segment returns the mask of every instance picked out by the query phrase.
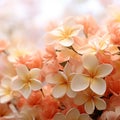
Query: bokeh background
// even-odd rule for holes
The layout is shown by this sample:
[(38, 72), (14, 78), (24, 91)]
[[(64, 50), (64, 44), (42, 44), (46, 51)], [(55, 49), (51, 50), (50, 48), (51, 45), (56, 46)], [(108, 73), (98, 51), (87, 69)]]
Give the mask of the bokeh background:
[(53, 25), (58, 22), (62, 21), (65, 17), (70, 16), (76, 16), (88, 14), (91, 15), (99, 22), (107, 15), (107, 13), (109, 6), (114, 5), (119, 5), (120, 1), (118, 0), (0, 0), (0, 38), (2, 39), (15, 40), (23, 40), (34, 41), (42, 49), (44, 45), (44, 42), (43, 37), (45, 33), (47, 28)]

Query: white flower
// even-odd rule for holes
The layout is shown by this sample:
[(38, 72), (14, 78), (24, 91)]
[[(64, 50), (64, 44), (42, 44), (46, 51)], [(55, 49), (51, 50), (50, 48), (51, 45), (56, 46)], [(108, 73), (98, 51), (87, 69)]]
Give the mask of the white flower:
[(87, 71), (89, 73), (85, 74), (77, 74), (74, 76), (72, 81), (71, 82), (71, 87), (73, 91), (81, 91), (87, 89), (90, 85), (90, 89), (94, 92), (99, 95), (103, 95), (106, 90), (106, 83), (104, 79), (102, 79), (111, 73), (113, 69), (112, 65), (108, 64), (99, 64), (97, 59), (95, 55), (89, 54), (88, 55), (84, 55), (83, 58), (83, 66)]
[(91, 119), (88, 114), (79, 114), (81, 113), (77, 110), (79, 109), (73, 108), (71, 108), (66, 114), (66, 115), (61, 114), (63, 113), (58, 113), (54, 116), (53, 120), (91, 120)]
[(71, 86), (70, 83), (71, 85), (71, 81), (73, 77), (72, 73), (71, 75), (70, 67), (67, 63), (63, 71), (64, 72), (59, 72), (55, 74), (52, 74), (51, 76), (51, 74), (46, 77), (46, 80), (48, 83), (55, 84), (55, 87), (53, 88), (52, 95), (56, 98), (60, 98), (64, 96), (66, 94), (70, 97), (74, 97), (76, 94), (77, 93), (73, 91), (70, 86)]
[(52, 31), (48, 33), (47, 38), (48, 39), (47, 42), (50, 43), (57, 42), (63, 46), (67, 47), (71, 46), (74, 42), (73, 37), (77, 36), (83, 27), (81, 26), (83, 25), (79, 25), (75, 24), (75, 23), (72, 17), (71, 17), (67, 19), (63, 24), (59, 26), (55, 29)]
[(6, 77), (1, 80), (0, 93), (0, 103), (4, 103), (8, 102), (13, 99), (13, 94), (14, 92), (12, 88), (11, 89), (11, 85), (12, 79), (8, 77)]
[(38, 78), (40, 74), (40, 69), (36, 68), (34, 68), (29, 71), (27, 67), (26, 66), (21, 64), (22, 65), (20, 65), (16, 68), (17, 72), (17, 77), (12, 83), (12, 87), (15, 91), (16, 90), (20, 91), (22, 95), (26, 98), (28, 98), (31, 93), (32, 89), (33, 90), (35, 91), (40, 89), (42, 88), (42, 84), (41, 83), (38, 79)]
[(79, 105), (83, 105), (84, 104), (85, 111), (89, 114), (92, 114), (94, 112), (95, 106), (98, 110), (102, 110), (106, 109), (106, 104), (104, 100), (100, 98), (101, 97), (97, 95), (89, 90), (86, 90), (86, 91), (78, 93), (74, 99), (75, 104)]

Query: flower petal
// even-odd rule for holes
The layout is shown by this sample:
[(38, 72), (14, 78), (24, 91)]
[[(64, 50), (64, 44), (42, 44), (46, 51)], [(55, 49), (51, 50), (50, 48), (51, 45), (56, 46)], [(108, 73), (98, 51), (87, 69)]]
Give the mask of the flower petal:
[(0, 97), (0, 103), (6, 103), (10, 101), (13, 97), (11, 95), (8, 95)]
[(26, 85), (21, 89), (20, 90), (21, 94), (27, 99), (31, 93), (31, 89), (30, 85)]
[(55, 114), (55, 116), (53, 118), (53, 120), (66, 120), (65, 116), (61, 113), (59, 113)]
[(97, 97), (93, 97), (95, 98), (94, 101), (95, 105), (98, 110), (102, 110), (106, 109), (106, 102), (102, 99)]
[(78, 119), (80, 115), (79, 110), (75, 108), (73, 108), (69, 110), (66, 114), (66, 120), (78, 120)]
[(35, 79), (39, 78), (40, 74), (40, 69), (36, 68), (34, 68), (30, 70), (29, 73), (32, 79), (33, 78), (37, 78)]
[(94, 112), (95, 106), (93, 100), (90, 100), (86, 102), (85, 105), (85, 110), (88, 114), (92, 114)]
[(71, 89), (74, 91), (81, 91), (86, 89), (87, 87), (88, 89), (89, 83), (89, 77), (79, 74), (78, 74), (74, 76), (71, 82)]
[(27, 67), (25, 65), (21, 64), (22, 65), (17, 66), (16, 70), (17, 72), (17, 74), (20, 79), (24, 79), (26, 75), (27, 75), (29, 71)]
[(96, 56), (92, 54), (85, 54), (87, 55), (83, 55), (83, 64), (84, 68), (85, 68), (90, 72), (91, 72), (95, 69), (96, 69), (97, 64), (98, 66), (98, 61)]
[(7, 77), (4, 77), (1, 81), (1, 86), (5, 87), (5, 88), (11, 85), (11, 80), (12, 82), (11, 78)]
[(12, 81), (11, 85), (12, 83), (11, 87), (12, 85), (12, 89), (17, 90), (21, 89), (24, 85), (24, 82), (21, 80), (17, 78), (18, 79), (16, 79), (13, 81)]
[(75, 97), (76, 96), (76, 92), (74, 92), (70, 87), (67, 89), (67, 93), (66, 94), (71, 98)]
[(82, 114), (80, 114), (80, 116), (78, 120), (93, 120), (91, 119), (90, 119), (89, 115), (84, 113)]
[(92, 82), (91, 83), (90, 87), (92, 90), (94, 92), (99, 95), (103, 95), (105, 93), (106, 89), (106, 83), (104, 79), (94, 79), (90, 81)]
[(102, 64), (97, 67), (96, 76), (94, 76), (98, 78), (103, 77), (101, 78), (105, 77), (111, 73), (113, 69), (112, 65), (108, 64)]
[(76, 51), (81, 54), (87, 54), (89, 53), (92, 54), (90, 53), (95, 54), (97, 51), (94, 49), (89, 45), (85, 45), (85, 46), (78, 48)]
[(71, 38), (69, 39), (64, 39), (59, 41), (59, 43), (63, 46), (67, 47), (72, 46), (72, 45), (74, 42), (75, 41)]
[(36, 79), (32, 80), (31, 80), (30, 84), (31, 82), (30, 86), (31, 84), (31, 89), (34, 90), (38, 90), (42, 88), (42, 85), (40, 81), (38, 80), (34, 80)]
[(47, 75), (46, 80), (48, 83), (55, 84), (60, 84), (64, 82), (65, 80), (65, 79), (62, 73), (60, 72), (56, 74), (51, 74)]
[(83, 104), (88, 100), (88, 96), (85, 94), (81, 92), (79, 93), (78, 93), (74, 99), (74, 103), (78, 105), (82, 105)]
[(1, 87), (0, 90), (0, 96), (2, 96), (6, 94), (6, 89)]
[(67, 90), (67, 86), (65, 85), (56, 85), (53, 90), (52, 93), (55, 98), (60, 98), (64, 96)]

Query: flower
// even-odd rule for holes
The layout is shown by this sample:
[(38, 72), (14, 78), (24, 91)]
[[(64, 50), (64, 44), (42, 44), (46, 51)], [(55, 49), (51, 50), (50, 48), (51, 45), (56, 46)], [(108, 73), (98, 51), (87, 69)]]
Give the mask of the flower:
[(84, 90), (90, 86), (90, 89), (94, 92), (99, 95), (103, 95), (106, 90), (106, 83), (104, 79), (102, 79), (111, 73), (113, 69), (112, 65), (108, 64), (100, 64), (99, 66), (98, 60), (96, 56), (91, 54), (86, 54), (88, 55), (83, 55), (83, 67), (87, 70), (87, 74), (76, 74), (73, 78), (71, 82), (71, 89), (74, 91), (80, 91)]
[(42, 84), (41, 83), (38, 79), (39, 75), (40, 75), (39, 72), (40, 74), (40, 69), (36, 68), (34, 68), (30, 70), (28, 70), (28, 68), (24, 65), (20, 64), (22, 65), (17, 66), (16, 71), (17, 71), (17, 75), (16, 79), (12, 82), (12, 87), (15, 91), (16, 90), (20, 91), (22, 95), (26, 98), (28, 98), (31, 93), (31, 90), (35, 90), (33, 91), (40, 90), (42, 88)]
[(54, 116), (53, 120), (91, 120), (91, 119), (88, 114), (79, 114), (81, 113), (77, 110), (79, 109), (73, 108), (72, 108), (65, 114), (67, 115), (60, 114), (62, 113), (58, 113)]
[(83, 92), (79, 92), (74, 99), (75, 104), (79, 105), (83, 105), (84, 104), (85, 111), (89, 114), (92, 114), (94, 112), (95, 108), (95, 106), (98, 110), (102, 110), (106, 109), (106, 104), (104, 100), (99, 97), (101, 96), (97, 95), (91, 91), (89, 90), (87, 90)]
[(120, 118), (120, 106), (119, 106), (117, 107), (116, 107), (114, 111), (105, 111), (101, 116), (99, 120), (119, 120)]
[(79, 34), (79, 33), (82, 29), (82, 25), (79, 25), (75, 24), (75, 22), (71, 16), (70, 18), (69, 18), (63, 22), (63, 24), (59, 26), (55, 29), (47, 34), (46, 36), (47, 36), (46, 38), (48, 43), (51, 43), (56, 42), (63, 46), (68, 47), (72, 45), (73, 45), (74, 41), (74, 40), (73, 38)]
[(12, 84), (11, 86), (12, 79), (9, 77), (5, 77), (1, 80), (0, 93), (0, 103), (6, 103), (10, 101), (14, 98), (14, 93), (15, 93), (13, 89), (12, 88)]
[(71, 74), (70, 67), (67, 63), (66, 66), (64, 68), (63, 72), (59, 72), (54, 74), (51, 74), (46, 77), (46, 81), (49, 83), (55, 84), (55, 87), (53, 88), (52, 95), (56, 98), (60, 98), (64, 96), (66, 94), (70, 97), (74, 97), (76, 94), (77, 93), (73, 91), (70, 86), (73, 75)]

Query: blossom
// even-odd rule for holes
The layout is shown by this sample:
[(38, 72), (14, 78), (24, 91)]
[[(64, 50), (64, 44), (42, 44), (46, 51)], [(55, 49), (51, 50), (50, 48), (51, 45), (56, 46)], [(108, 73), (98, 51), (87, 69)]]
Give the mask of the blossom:
[(120, 106), (117, 106), (114, 111), (107, 111), (103, 112), (103, 113), (100, 118), (99, 120), (119, 120), (120, 118)]
[(54, 116), (53, 120), (91, 120), (91, 119), (88, 114), (79, 114), (81, 113), (77, 110), (79, 109), (73, 108), (71, 108), (66, 114), (66, 115), (61, 114), (63, 113), (58, 113)]
[(38, 78), (40, 75), (40, 69), (36, 68), (34, 68), (30, 70), (28, 70), (28, 68), (24, 65), (20, 64), (22, 65), (17, 66), (16, 71), (17, 71), (17, 75), (16, 79), (12, 82), (12, 88), (15, 90), (21, 91), (19, 92), (26, 98), (28, 98), (31, 93), (31, 90), (35, 90), (34, 91), (38, 90), (42, 88), (42, 84), (41, 83), (38, 79)]
[(0, 93), (0, 103), (4, 103), (8, 102), (13, 99), (15, 94), (13, 93), (15, 93), (13, 89), (12, 88), (12, 84), (11, 86), (12, 79), (9, 77), (5, 77), (1, 80)]
[(102, 110), (106, 109), (106, 104), (104, 100), (100, 98), (100, 96), (96, 94), (89, 90), (87, 90), (83, 92), (79, 92), (74, 99), (75, 104), (79, 105), (83, 105), (84, 104), (85, 111), (89, 114), (92, 114), (94, 112), (95, 108), (95, 106), (98, 110)]
[(106, 83), (104, 79), (102, 79), (111, 73), (113, 69), (112, 65), (108, 64), (101, 64), (99, 65), (98, 61), (99, 62), (96, 56), (91, 54), (86, 54), (88, 55), (83, 55), (83, 66), (85, 69), (86, 71), (87, 69), (87, 74), (76, 74), (73, 78), (71, 82), (71, 89), (74, 91), (80, 91), (84, 90), (90, 86), (90, 89), (97, 94), (102, 95), (103, 95), (106, 89)]
[(49, 44), (57, 42), (58, 43), (63, 46), (68, 47), (72, 45), (73, 45), (74, 41), (74, 40), (73, 38), (79, 34), (79, 33), (82, 29), (82, 25), (79, 25), (75, 24), (75, 23), (72, 17), (69, 18), (65, 21), (64, 21), (62, 25), (59, 26), (55, 29), (50, 32), (46, 35), (47, 37), (46, 36), (47, 42), (47, 43), (51, 43)]
[(60, 71), (54, 74), (51, 74), (46, 77), (46, 80), (48, 83), (55, 84), (55, 87), (53, 88), (52, 95), (56, 98), (60, 98), (64, 96), (66, 94), (70, 97), (74, 97), (76, 94), (77, 93), (73, 91), (70, 86), (73, 75), (71, 74), (70, 67), (67, 63), (66, 66), (64, 68), (63, 72), (60, 72)]

